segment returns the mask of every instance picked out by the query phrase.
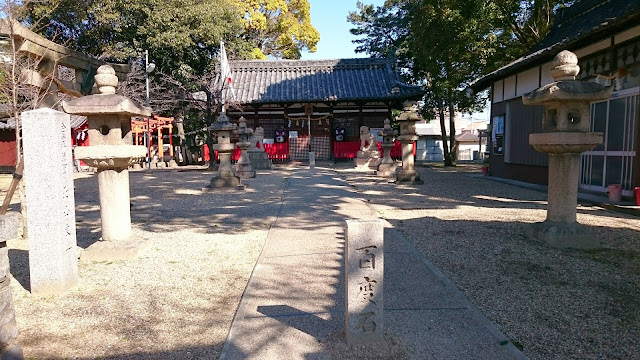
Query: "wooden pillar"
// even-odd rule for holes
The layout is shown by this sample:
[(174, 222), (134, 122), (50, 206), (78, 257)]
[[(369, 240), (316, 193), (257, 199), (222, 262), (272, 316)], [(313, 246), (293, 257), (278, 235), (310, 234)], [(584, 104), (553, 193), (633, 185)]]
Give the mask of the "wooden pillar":
[(159, 161), (163, 162), (163, 142), (162, 133), (163, 127), (164, 126), (160, 125), (158, 127), (158, 157)]
[(169, 132), (170, 151), (170, 156), (172, 160), (174, 156), (174, 151), (172, 138), (172, 134), (173, 124), (169, 124), (168, 128)]
[(133, 132), (134, 136), (134, 145), (138, 145), (138, 134), (137, 129)]

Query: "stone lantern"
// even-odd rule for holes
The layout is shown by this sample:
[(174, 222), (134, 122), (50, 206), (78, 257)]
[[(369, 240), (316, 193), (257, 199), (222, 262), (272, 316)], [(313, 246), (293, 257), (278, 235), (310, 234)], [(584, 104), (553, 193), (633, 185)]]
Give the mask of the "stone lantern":
[(209, 127), (209, 131), (217, 133), (217, 142), (212, 148), (217, 151), (220, 161), (218, 171), (211, 180), (211, 184), (202, 190), (208, 190), (215, 188), (236, 187), (240, 186), (240, 180), (234, 173), (231, 162), (231, 156), (235, 148), (235, 144), (231, 143), (231, 138), (232, 132), (238, 127), (234, 124), (230, 123), (228, 118), (223, 111), (218, 118), (215, 124)]
[(75, 147), (75, 157), (97, 168), (102, 230), (102, 239), (82, 252), (82, 258), (89, 260), (125, 260), (135, 257), (144, 242), (131, 240), (131, 227), (129, 177), (128, 167), (146, 156), (146, 148), (142, 146), (132, 145), (131, 116), (151, 116), (151, 109), (139, 105), (130, 99), (115, 93), (118, 79), (113, 68), (108, 65), (103, 65), (98, 68), (95, 80), (99, 94), (82, 97), (62, 104), (64, 111), (73, 115), (87, 116), (88, 120), (89, 147)]
[(397, 174), (396, 181), (399, 182), (410, 182), (414, 184), (423, 184), (423, 183), (414, 167), (413, 144), (418, 138), (415, 131), (415, 122), (423, 120), (417, 109), (415, 100), (410, 102), (405, 102), (402, 112), (398, 117), (397, 120), (400, 124), (400, 135), (397, 139), (402, 143), (402, 170)]
[(234, 134), (238, 134), (239, 140), (237, 144), (241, 151), (240, 157), (235, 165), (235, 175), (242, 179), (254, 178), (256, 175), (256, 173), (252, 166), (251, 162), (247, 154), (247, 150), (252, 143), (248, 140), (253, 133), (253, 129), (247, 128), (246, 120), (243, 116), (239, 120), (239, 126), (234, 132)]
[[(264, 147), (263, 141), (264, 137), (264, 129), (261, 127), (257, 127), (255, 130), (253, 135), (250, 139), (250, 146), (247, 153), (251, 162), (252, 167), (257, 170), (272, 169), (272, 163), (269, 159)], [(260, 144), (260, 148), (257, 147), (256, 144)]]
[(544, 133), (530, 134), (529, 143), (537, 150), (548, 154), (549, 158), (548, 205), (546, 221), (534, 225), (531, 231), (533, 237), (544, 241), (552, 247), (590, 249), (599, 247), (599, 240), (592, 230), (577, 223), (576, 218), (577, 196), (581, 158), (581, 153), (592, 149), (603, 142), (603, 133), (590, 132), (590, 102), (608, 99), (614, 88), (607, 88), (597, 83), (575, 80), (579, 67), (576, 55), (568, 51), (562, 51), (555, 57), (551, 74), (555, 81), (523, 96), (523, 103), (527, 105), (544, 105), (544, 112), (542, 121)]
[(398, 132), (391, 128), (389, 119), (384, 119), (384, 127), (380, 134), (383, 138), (383, 141), (381, 146), (384, 150), (384, 156), (381, 163), (378, 167), (377, 174), (378, 176), (387, 177), (391, 177), (395, 175), (397, 165), (396, 167), (395, 161), (391, 157), (390, 153), (392, 148), (395, 146), (394, 139)]

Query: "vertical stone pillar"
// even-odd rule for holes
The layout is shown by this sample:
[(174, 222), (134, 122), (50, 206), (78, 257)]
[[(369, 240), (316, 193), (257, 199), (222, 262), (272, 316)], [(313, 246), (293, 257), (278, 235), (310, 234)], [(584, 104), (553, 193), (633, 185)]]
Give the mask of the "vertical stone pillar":
[(372, 342), (383, 341), (384, 329), (383, 277), (384, 273), (384, 241), (383, 234), (384, 230), (382, 220), (346, 220), (345, 231), (346, 236), (345, 257), (345, 330), (346, 340), (348, 345), (366, 344)]
[(565, 179), (565, 181), (549, 181), (548, 188), (548, 210), (547, 218), (549, 221), (563, 223), (575, 223), (577, 219), (576, 215), (577, 201), (577, 197), (579, 182), (579, 174), (581, 162), (581, 154), (571, 153), (559, 154), (549, 153), (549, 179)]
[(23, 133), (24, 176), (27, 206), (29, 210), (27, 221), (29, 232), (29, 259), (31, 291), (36, 294), (60, 294), (76, 284), (78, 279), (76, 241), (75, 213), (70, 120), (70, 115), (45, 108), (21, 113)]
[(402, 170), (398, 173), (396, 178), (397, 182), (409, 182), (415, 184), (422, 184), (423, 182), (415, 169), (413, 151), (413, 144), (418, 138), (415, 132), (415, 123), (422, 119), (414, 102), (407, 102), (404, 106), (402, 113), (398, 116), (397, 120), (400, 124), (400, 136), (398, 136), (398, 140), (402, 143)]
[(23, 359), (23, 355), (22, 350), (18, 342), (18, 330), (15, 318), (15, 313), (12, 294), (10, 286), (10, 265), (8, 255), (8, 249), (6, 245), (6, 241), (16, 238), (18, 234), (19, 218), (20, 214), (15, 212), (10, 212), (4, 215), (0, 215), (0, 359)]

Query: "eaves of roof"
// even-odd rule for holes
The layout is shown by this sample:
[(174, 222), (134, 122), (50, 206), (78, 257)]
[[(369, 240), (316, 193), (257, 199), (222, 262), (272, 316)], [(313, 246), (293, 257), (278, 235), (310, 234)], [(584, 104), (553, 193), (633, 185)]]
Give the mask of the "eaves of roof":
[(640, 22), (640, 0), (582, 0), (564, 10), (547, 36), (532, 51), (516, 60), (488, 74), (473, 81), (469, 86), (475, 92), (482, 91), (496, 81), (515, 74), (532, 66), (551, 61), (557, 53), (563, 50), (576, 50), (611, 36), (632, 26), (637, 26)]
[(402, 82), (400, 78), (387, 59), (362, 59), (312, 60), (250, 60), (230, 62), (233, 92), (226, 90), (222, 95), (227, 99), (232, 99), (241, 104), (251, 104), (317, 102), (399, 101), (420, 98), (425, 92), (421, 87), (408, 85)]

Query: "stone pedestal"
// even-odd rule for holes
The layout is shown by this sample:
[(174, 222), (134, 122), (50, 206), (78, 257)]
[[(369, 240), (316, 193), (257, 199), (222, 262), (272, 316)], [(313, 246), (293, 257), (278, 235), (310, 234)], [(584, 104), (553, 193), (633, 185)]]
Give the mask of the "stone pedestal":
[(384, 300), (383, 296), (384, 278), (384, 229), (382, 220), (347, 220), (345, 226), (346, 241), (345, 246), (345, 331), (347, 345), (357, 345), (383, 341), (384, 331)]
[(23, 133), (24, 173), (26, 200), (28, 211), (27, 221), (29, 244), (29, 261), (31, 293), (43, 295), (63, 293), (78, 282), (76, 239), (75, 212), (72, 155), (70, 132), (70, 115), (50, 109), (45, 108), (21, 113), (22, 129)]
[(377, 170), (376, 175), (383, 177), (391, 177), (395, 176), (397, 166), (394, 161), (391, 157), (390, 153), (391, 149), (395, 146), (394, 142), (394, 138), (396, 134), (396, 131), (392, 130), (390, 124), (390, 120), (385, 118), (383, 131), (380, 133), (383, 137), (383, 142), (381, 146), (384, 151), (384, 156)]
[[(253, 135), (250, 139), (250, 146), (247, 151), (252, 167), (256, 170), (267, 170), (272, 168), (272, 163), (265, 151), (263, 143), (264, 135), (264, 129), (261, 127), (257, 127), (255, 130)], [(255, 145), (259, 144), (259, 148)]]
[(402, 145), (402, 170), (397, 174), (396, 179), (397, 182), (406, 182), (414, 184), (423, 184), (415, 168), (413, 150), (413, 144), (418, 138), (415, 132), (415, 122), (422, 120), (414, 102), (406, 102), (402, 112), (397, 119), (400, 124), (400, 135), (398, 138)]
[(147, 155), (147, 149), (143, 146), (132, 145), (131, 116), (150, 116), (150, 109), (142, 107), (126, 97), (114, 93), (118, 80), (112, 67), (103, 64), (98, 70), (95, 78), (100, 94), (88, 96), (67, 102), (63, 102), (63, 109), (70, 114), (88, 116), (90, 147), (76, 147), (75, 152), (76, 157), (97, 168), (102, 230), (102, 238), (82, 252), (81, 257), (82, 261), (101, 261), (128, 260), (137, 256), (138, 252), (150, 246), (150, 240), (138, 239), (131, 239), (131, 226), (129, 180), (128, 168), (139, 161)]
[(249, 138), (253, 133), (252, 129), (247, 128), (246, 121), (242, 116), (239, 121), (239, 127), (233, 132), (238, 135), (239, 139), (237, 144), (241, 151), (241, 154), (235, 166), (235, 172), (236, 176), (242, 179), (254, 178), (256, 175), (256, 173), (252, 166), (251, 162), (247, 154), (247, 150), (251, 144)]
[(6, 241), (14, 239), (18, 236), (18, 228), (20, 221), (20, 214), (16, 212), (9, 212), (4, 215), (0, 215), (0, 359), (23, 359), (23, 355), (22, 350), (18, 342), (18, 329), (16, 324), (12, 293), (10, 286), (10, 265), (8, 255), (8, 249), (6, 245)]
[(235, 144), (231, 143), (231, 132), (236, 129), (236, 125), (229, 122), (229, 120), (225, 113), (221, 113), (215, 124), (208, 128), (213, 132), (217, 132), (217, 144), (213, 145), (213, 149), (219, 152), (218, 153), (220, 164), (217, 172), (212, 178), (209, 186), (203, 188), (203, 191), (209, 191), (218, 188), (241, 187), (240, 178), (235, 175), (231, 163), (231, 155), (235, 148)]
[(549, 174), (547, 218), (544, 222), (533, 224), (528, 231), (530, 236), (543, 241), (552, 247), (561, 248), (593, 249), (600, 246), (599, 239), (592, 230), (576, 222), (577, 194), (581, 161), (581, 153), (592, 149), (602, 142), (604, 134), (590, 132), (590, 119), (589, 104), (594, 101), (603, 100), (610, 97), (612, 90), (591, 82), (576, 81), (575, 77), (578, 73), (577, 57), (572, 52), (564, 51), (557, 55), (554, 61), (555, 67), (550, 71), (556, 81), (531, 92), (523, 96), (523, 104), (528, 105), (544, 105), (545, 109), (542, 121), (544, 133), (530, 134), (529, 142), (536, 150), (549, 154)]
[(360, 149), (357, 153), (357, 157), (354, 160), (354, 165), (357, 170), (377, 170), (377, 169), (381, 162), (380, 153), (377, 148), (377, 140), (371, 133), (368, 127), (364, 126), (360, 126), (360, 138), (361, 142)]

